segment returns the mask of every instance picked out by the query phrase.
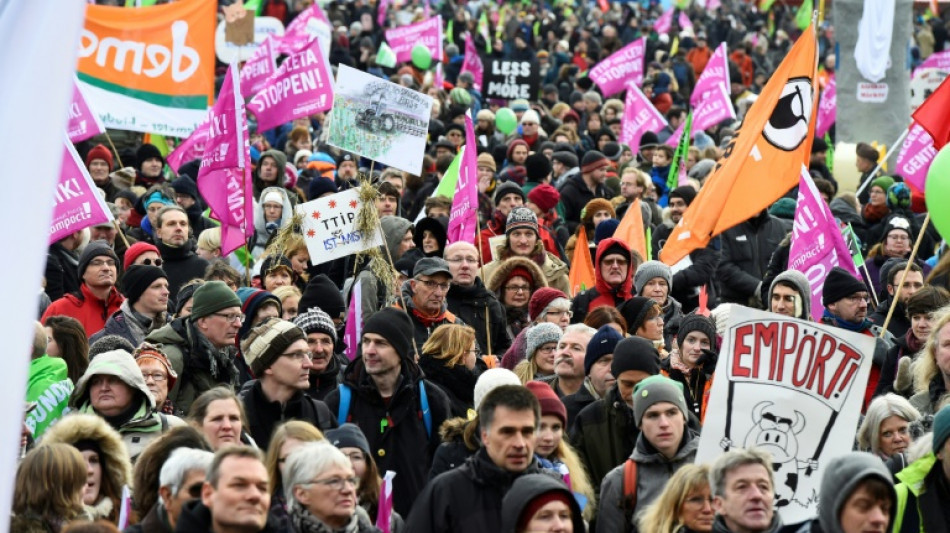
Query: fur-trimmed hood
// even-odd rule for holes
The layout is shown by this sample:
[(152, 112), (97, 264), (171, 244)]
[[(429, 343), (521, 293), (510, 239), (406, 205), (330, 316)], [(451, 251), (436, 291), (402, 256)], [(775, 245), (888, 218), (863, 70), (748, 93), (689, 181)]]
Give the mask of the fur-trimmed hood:
[(510, 276), (512, 271), (519, 267), (523, 268), (529, 272), (534, 277), (531, 290), (532, 294), (537, 290), (542, 287), (548, 286), (548, 280), (541, 268), (535, 262), (530, 259), (522, 257), (512, 257), (501, 261), (497, 261), (485, 266), (486, 270), (489, 270), (490, 265), (494, 265), (490, 273), (485, 273), (489, 280), (487, 287), (498, 296), (500, 301), (503, 295), (499, 294), (505, 282)]
[(115, 430), (102, 418), (92, 414), (73, 413), (61, 419), (48, 430), (44, 435), (41, 442), (45, 444), (50, 443), (62, 443), (72, 445), (83, 440), (91, 440), (97, 443), (104, 457), (100, 458), (104, 465), (103, 476), (108, 476), (113, 487), (120, 491), (122, 486), (132, 484), (132, 467), (127, 448), (120, 434)]

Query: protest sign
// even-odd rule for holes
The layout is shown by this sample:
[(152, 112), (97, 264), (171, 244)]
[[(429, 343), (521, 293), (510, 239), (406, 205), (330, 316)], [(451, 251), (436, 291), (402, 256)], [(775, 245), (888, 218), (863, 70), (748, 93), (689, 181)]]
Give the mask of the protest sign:
[(727, 95), (730, 86), (727, 50), (725, 43), (721, 43), (714, 52), (697, 80), (690, 97), (690, 105), (694, 108), (698, 107), (702, 102), (715, 95), (715, 92), (720, 85), (727, 89)]
[(518, 99), (525, 99), (532, 100), (537, 99), (539, 93), (540, 75), (540, 65), (535, 61), (529, 61), (490, 59), (488, 63), (487, 70), (484, 74), (483, 86), (485, 90), (485, 97), (509, 100)]
[(272, 36), (268, 36), (250, 56), (241, 68), (240, 73), (241, 90), (242, 94), (253, 95), (260, 91), (265, 86), (266, 82), (276, 71), (276, 39)]
[(645, 38), (641, 37), (599, 62), (590, 69), (589, 76), (601, 89), (605, 97), (609, 97), (625, 89), (625, 85), (631, 84), (638, 86), (642, 85), (643, 81), (645, 48), (646, 44)]
[(180, 166), (187, 162), (201, 158), (204, 152), (208, 137), (208, 118), (206, 117), (185, 140), (180, 143), (176, 147), (166, 158), (166, 163), (177, 173)]
[(319, 47), (319, 40), (313, 39), (308, 46), (287, 58), (272, 77), (268, 79), (263, 89), (252, 97), (246, 106), (257, 118), (258, 130), (266, 131), (296, 118), (305, 117), (331, 108), (333, 104), (332, 79)]
[(916, 191), (923, 193), (925, 189), (925, 185), (928, 171), (937, 151), (933, 144), (933, 140), (927, 131), (917, 123), (913, 122), (898, 154), (895, 172), (904, 177), (905, 181)]
[(333, 108), (328, 125), (328, 144), (349, 151), (416, 175), (421, 174), (432, 104), (431, 97), (408, 88), (382, 80), (374, 76), (340, 64), (335, 88)]
[(652, 104), (637, 86), (630, 84), (627, 89), (624, 112), (622, 119), (620, 141), (638, 151), (640, 146), (640, 139), (646, 131), (658, 132), (667, 126), (666, 119)]
[(138, 9), (92, 5), (87, 5), (85, 26), (81, 35), (77, 70), (82, 90), (91, 108), (97, 110), (104, 125), (110, 128), (178, 136), (188, 135), (205, 116), (214, 94), (214, 30), (216, 3), (203, 0), (183, 0), (174, 3)]
[(48, 244), (51, 244), (74, 232), (93, 226), (113, 221), (112, 213), (105, 204), (85, 166), (68, 138), (63, 138), (62, 164), (59, 180), (55, 190), (53, 218), (50, 223)]
[(324, 197), (297, 206), (295, 211), (303, 217), (301, 228), (313, 265), (317, 265), (382, 245), (384, 241), (380, 227), (375, 228), (371, 234), (366, 234), (356, 228), (357, 215), (362, 204), (359, 195), (359, 190), (355, 188)]
[[(727, 119), (735, 119), (736, 117), (726, 85), (718, 85), (711, 88), (706, 99), (701, 102), (693, 111), (693, 117), (692, 132), (702, 131), (718, 124)], [(685, 124), (684, 121), (664, 143), (676, 148), (681, 138)]]
[(78, 85), (78, 81), (74, 76), (73, 91), (73, 95), (68, 114), (67, 133), (71, 142), (77, 143), (103, 133), (105, 128), (97, 115), (90, 110)]
[(816, 117), (815, 138), (823, 138), (834, 123), (836, 118), (836, 83), (835, 78), (831, 78), (820, 95), (819, 104)]
[(442, 60), (442, 22), (441, 15), (427, 20), (406, 26), (389, 29), (385, 31), (385, 40), (396, 55), (397, 62), (406, 62), (411, 60), (412, 48), (418, 44), (424, 45), (436, 60)]
[(709, 463), (732, 448), (757, 448), (771, 454), (774, 471), (774, 505), (785, 523), (799, 522), (816, 516), (819, 488), (825, 466), (835, 457), (851, 452), (872, 362), (875, 338), (837, 328), (738, 306), (731, 311), (718, 360), (695, 463)]

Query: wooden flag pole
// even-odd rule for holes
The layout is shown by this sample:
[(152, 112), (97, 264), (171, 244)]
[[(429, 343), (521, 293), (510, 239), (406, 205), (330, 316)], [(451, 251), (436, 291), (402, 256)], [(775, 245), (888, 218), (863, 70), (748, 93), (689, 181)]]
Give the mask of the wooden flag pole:
[(906, 276), (910, 271), (927, 228), (930, 220), (930, 213), (928, 212), (920, 229), (914, 246), (903, 271), (898, 285), (895, 290), (892, 301), (885, 320), (881, 330), (880, 337), (884, 337), (887, 332), (887, 328), (891, 320), (897, 304), (903, 284), (905, 283)]

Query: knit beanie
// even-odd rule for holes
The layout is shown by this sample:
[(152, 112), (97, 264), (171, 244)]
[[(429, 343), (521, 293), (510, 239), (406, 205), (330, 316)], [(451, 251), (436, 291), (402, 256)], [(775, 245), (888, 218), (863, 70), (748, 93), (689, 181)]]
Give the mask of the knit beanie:
[(359, 426), (352, 423), (344, 423), (337, 428), (331, 429), (324, 432), (324, 437), (332, 444), (339, 449), (346, 448), (356, 448), (368, 455), (371, 453), (368, 441)]
[(641, 136), (639, 144), (639, 148), (642, 149), (643, 148), (656, 146), (659, 142), (657, 134), (651, 131), (647, 131)]
[(295, 279), (297, 277), (290, 259), (282, 254), (272, 254), (265, 257), (261, 263), (260, 274), (262, 279), (271, 273), (281, 268), (286, 269), (291, 277)]
[(664, 263), (654, 260), (643, 263), (638, 267), (634, 276), (634, 283), (636, 294), (641, 296), (644, 286), (651, 280), (655, 278), (661, 278), (666, 281), (670, 292), (673, 288), (672, 283), (672, 275), (670, 267)]
[(123, 262), (123, 269), (127, 271), (138, 257), (147, 252), (153, 252), (156, 254), (161, 255), (157, 247), (149, 243), (143, 241), (139, 241), (131, 245), (125, 252)]
[(950, 437), (950, 405), (944, 407), (934, 416), (933, 423), (933, 442), (932, 444), (934, 453), (939, 452), (943, 447), (945, 443)]
[(892, 525), (898, 508), (896, 493), (892, 476), (885, 463), (881, 458), (866, 452), (855, 451), (831, 459), (823, 468), (824, 472), (820, 483), (818, 521), (822, 530), (829, 533), (842, 531), (839, 518), (844, 505), (862, 482), (869, 478), (876, 478), (886, 484), (893, 505), (889, 506)]
[(687, 417), (687, 408), (684, 396), (683, 384), (661, 375), (653, 375), (639, 382), (634, 389), (632, 397), (635, 420), (637, 427), (641, 427), (642, 417), (649, 408), (657, 403), (666, 402), (673, 404)]
[(152, 360), (156, 361), (164, 367), (168, 376), (167, 383), (168, 391), (172, 390), (177, 380), (178, 376), (165, 354), (160, 351), (159, 347), (146, 343), (142, 343), (142, 345), (134, 351), (133, 356), (137, 364), (141, 367), (141, 363), (145, 361)]
[[(610, 218), (600, 222), (595, 228), (594, 237), (594, 242), (597, 243), (605, 239), (613, 237), (620, 223), (618, 219), (614, 218)], [(629, 253), (625, 254), (629, 257)]]
[(840, 267), (834, 267), (828, 274), (824, 283), (823, 289), (822, 304), (826, 307), (846, 297), (859, 292), (867, 292), (868, 288), (864, 283), (845, 270)]
[(236, 307), (241, 307), (241, 302), (236, 293), (222, 281), (215, 280), (206, 282), (195, 291), (193, 298), (192, 314), (189, 316), (193, 321), (205, 317), (221, 310)]
[[(872, 187), (876, 186), (882, 189), (886, 193), (891, 186), (896, 182), (892, 177), (888, 176), (882, 176), (872, 181), (871, 186)], [(874, 161), (876, 162), (876, 158)]]
[(88, 352), (88, 358), (90, 362), (97, 356), (110, 351), (120, 350), (131, 353), (135, 350), (135, 346), (133, 346), (129, 340), (121, 336), (112, 334), (113, 335), (104, 335), (94, 342), (90, 344)]
[(305, 341), (306, 337), (301, 329), (292, 323), (276, 317), (270, 317), (252, 328), (245, 339), (240, 342), (243, 356), (248, 364), (253, 375), (259, 377), (294, 343), (301, 340)]
[(127, 299), (130, 306), (135, 304), (154, 281), (161, 278), (167, 279), (167, 275), (162, 268), (156, 266), (146, 265), (134, 265), (125, 272), (122, 279), (122, 293)]
[(477, 167), (483, 167), (490, 168), (493, 173), (496, 172), (497, 168), (494, 158), (488, 152), (484, 152), (479, 154), (477, 158)]
[(327, 313), (330, 317), (344, 318), (346, 310), (344, 299), (339, 289), (326, 274), (320, 274), (311, 278), (307, 284), (298, 303), (298, 309), (302, 312), (317, 308), (322, 310)]
[(477, 412), (484, 397), (493, 390), (498, 387), (506, 385), (510, 385), (521, 386), (522, 384), (519, 378), (511, 370), (496, 367), (487, 370), (480, 375), (477, 380), (474, 388), (473, 397), (473, 402), (474, 410)]
[(659, 354), (653, 343), (646, 339), (634, 336), (622, 339), (614, 346), (613, 359), (611, 366), (611, 373), (616, 379), (625, 371), (633, 370), (642, 371), (650, 375), (657, 375), (660, 371), (660, 359)]
[(892, 216), (887, 220), (883, 231), (881, 234), (881, 242), (885, 241), (890, 233), (894, 231), (904, 231), (912, 241), (915, 238), (913, 226), (907, 218), (902, 216)]
[(533, 293), (529, 301), (528, 312), (529, 321), (536, 322), (540, 315), (555, 299), (562, 298), (567, 299), (567, 295), (558, 289), (550, 287), (541, 287)]
[(678, 345), (682, 351), (683, 343), (686, 337), (690, 332), (697, 331), (706, 335), (709, 341), (711, 346), (715, 347), (717, 337), (716, 332), (716, 324), (709, 318), (695, 313), (691, 313), (684, 316), (680, 321), (679, 329), (676, 336)]
[(910, 188), (906, 183), (898, 182), (891, 186), (886, 192), (886, 200), (888, 208), (892, 211), (907, 209), (910, 209), (912, 201), (912, 192)]
[(527, 181), (534, 182), (541, 182), (551, 174), (551, 164), (547, 156), (542, 153), (537, 153), (535, 154), (529, 155), (525, 162), (526, 174)]
[(538, 400), (540, 404), (542, 416), (549, 415), (554, 416), (560, 419), (562, 423), (562, 427), (567, 428), (567, 414), (565, 406), (553, 390), (550, 385), (539, 381), (529, 381), (525, 386)]
[(797, 203), (792, 198), (784, 197), (779, 199), (768, 208), (768, 213), (771, 215), (784, 220), (793, 220)]
[(318, 176), (311, 180), (308, 189), (308, 199), (311, 200), (317, 199), (327, 193), (336, 194), (339, 190), (334, 180), (322, 176)]
[(581, 171), (585, 174), (590, 173), (600, 168), (603, 168), (609, 166), (610, 162), (608, 158), (602, 153), (596, 150), (591, 150), (586, 153), (581, 161)]
[(557, 324), (545, 322), (533, 326), (529, 328), (525, 336), (526, 340), (526, 355), (528, 360), (533, 359), (536, 351), (545, 344), (553, 342), (555, 343), (559, 342), (563, 333), (562, 329)]
[(514, 193), (519, 195), (522, 199), (522, 201), (525, 201), (525, 195), (521, 187), (516, 183), (508, 181), (497, 185), (493, 198), (494, 207), (497, 207), (504, 196)]
[(520, 229), (531, 229), (539, 238), (540, 236), (537, 217), (532, 210), (526, 207), (517, 207), (512, 209), (507, 218), (505, 233), (509, 235), (514, 231)]
[(684, 185), (674, 188), (669, 194), (669, 199), (675, 198), (679, 198), (683, 200), (688, 207), (691, 204), (697, 195), (696, 189), (689, 185)]
[(532, 109), (529, 109), (523, 113), (520, 123), (523, 124), (526, 122), (535, 124), (540, 126), (540, 118), (537, 112)]
[(180, 316), (184, 307), (188, 300), (193, 298), (195, 291), (203, 284), (203, 280), (201, 283), (191, 283), (180, 288), (176, 296), (174, 311), (176, 317)]
[(413, 351), (411, 337), (415, 329), (409, 317), (403, 310), (387, 307), (380, 310), (370, 316), (365, 322), (362, 333), (364, 334), (370, 333), (380, 335), (392, 345), (401, 358), (406, 359), (411, 358)]
[(88, 168), (92, 161), (99, 159), (107, 162), (110, 172), (113, 168), (114, 164), (114, 159), (112, 153), (103, 144), (99, 144), (90, 149), (85, 158), (85, 166)]
[(589, 375), (592, 367), (598, 360), (607, 355), (614, 353), (616, 346), (624, 337), (615, 329), (609, 325), (605, 325), (600, 327), (592, 337), (588, 343), (584, 361), (584, 365), (585, 375)]
[(771, 297), (778, 283), (782, 283), (786, 285), (792, 285), (796, 290), (801, 301), (802, 313), (798, 318), (808, 319), (811, 314), (811, 286), (806, 276), (802, 273), (793, 269), (789, 269), (776, 276), (771, 285), (769, 291), (769, 301), (764, 303), (768, 306), (770, 306)]
[(577, 155), (570, 151), (564, 150), (560, 150), (552, 153), (552, 161), (557, 161), (563, 165), (568, 169), (572, 169), (579, 166)]
[(652, 299), (640, 296), (636, 296), (624, 302), (617, 308), (626, 321), (628, 327), (627, 330), (634, 333), (642, 326), (648, 313), (655, 303)]
[(112, 259), (117, 263), (119, 262), (117, 255), (109, 244), (103, 240), (97, 240), (87, 244), (79, 258), (78, 269), (79, 278), (82, 278), (90, 262), (95, 258), (101, 256), (106, 256)]
[(337, 340), (337, 334), (334, 323), (329, 315), (319, 308), (312, 308), (299, 314), (293, 319), (294, 324), (301, 328), (305, 334), (318, 333), (322, 333), (328, 335), (335, 343)]
[(513, 139), (509, 144), (506, 153), (506, 159), (510, 162), (513, 154), (514, 148), (520, 145), (524, 146), (526, 149), (531, 150), (527, 142), (522, 139)]
[(556, 188), (546, 183), (542, 183), (531, 190), (528, 194), (528, 200), (533, 203), (543, 212), (547, 212), (554, 208), (559, 203), (560, 195)]
[(143, 162), (152, 158), (158, 158), (164, 166), (165, 160), (160, 151), (156, 146), (148, 143), (143, 143), (138, 149), (136, 153), (136, 159), (137, 167), (140, 171)]
[(244, 338), (254, 324), (254, 319), (259, 310), (268, 302), (276, 305), (278, 311), (278, 315), (282, 315), (282, 305), (279, 299), (272, 293), (268, 291), (251, 287), (241, 287), (237, 289), (236, 293), (241, 302), (241, 310), (246, 318), (238, 332), (239, 338)]
[(180, 176), (171, 182), (172, 189), (178, 194), (182, 194), (187, 195), (196, 200), (200, 198), (196, 183), (190, 176)]

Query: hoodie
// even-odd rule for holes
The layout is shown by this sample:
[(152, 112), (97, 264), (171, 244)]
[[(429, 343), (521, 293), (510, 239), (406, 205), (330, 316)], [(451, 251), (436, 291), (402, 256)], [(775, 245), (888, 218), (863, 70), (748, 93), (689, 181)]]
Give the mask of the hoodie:
[(573, 495), (564, 483), (547, 474), (526, 474), (517, 478), (504, 498), (502, 506), (502, 533), (515, 533), (519, 522), (529, 518), (522, 516), (535, 499), (543, 495), (551, 493), (560, 493), (568, 500), (571, 510), (571, 517), (574, 532), (582, 532), (586, 530), (580, 506)]
[(819, 510), (817, 519), (824, 533), (844, 533), (838, 518), (844, 505), (862, 481), (870, 477), (875, 477), (886, 483), (889, 488), (892, 501), (896, 503), (890, 509), (890, 523), (893, 525), (897, 509), (896, 501), (897, 497), (890, 472), (880, 458), (865, 452), (852, 452), (833, 459), (825, 466), (819, 493)]
[[(615, 307), (634, 296), (633, 292), (634, 264), (631, 258), (631, 253), (628, 245), (620, 240), (613, 238), (602, 239), (598, 244), (595, 255), (595, 286), (577, 295), (572, 304), (573, 317), (572, 322), (583, 322), (588, 312), (600, 306), (605, 306)], [(615, 253), (621, 250), (629, 259), (627, 275), (624, 281), (616, 287), (612, 287), (603, 279), (600, 266), (601, 261), (608, 252)]]
[(769, 298), (763, 303), (770, 309), (771, 296), (777, 284), (780, 282), (793, 285), (796, 289), (801, 299), (801, 303), (802, 309), (801, 314), (797, 317), (806, 320), (811, 320), (811, 294), (810, 285), (806, 277), (799, 271), (790, 269), (783, 272), (776, 276), (772, 282), (769, 291)]
[[(362, 318), (364, 322), (375, 312), (392, 304), (395, 297), (393, 288), (382, 286), (379, 280), (372, 270), (373, 260), (367, 263), (357, 275), (354, 283), (361, 283), (361, 302)], [(384, 245), (389, 252), (389, 257), (384, 257), (384, 261), (388, 262), (390, 256), (394, 263), (400, 258), (399, 250), (402, 239), (413, 226), (410, 221), (401, 217), (391, 216), (385, 216), (380, 219), (380, 223), (383, 230)]]
[[(258, 201), (254, 203), (254, 234), (252, 244), (252, 255), (256, 260), (263, 254), (267, 244), (280, 228), (287, 226), (291, 222), (293, 215), (293, 207), (289, 196), (286, 189), (282, 187), (271, 186), (264, 188), (258, 197)], [(282, 197), (282, 213), (279, 221), (270, 223), (265, 223), (263, 207), (263, 202), (266, 195), (271, 192), (278, 192)]]
[(264, 182), (260, 177), (260, 168), (264, 158), (269, 157), (273, 158), (277, 164), (278, 172), (276, 186), (283, 187), (284, 181), (284, 174), (287, 162), (287, 156), (282, 150), (271, 149), (262, 153), (255, 171), (253, 175), (253, 193), (255, 198), (259, 198), (264, 189), (275, 185)]

